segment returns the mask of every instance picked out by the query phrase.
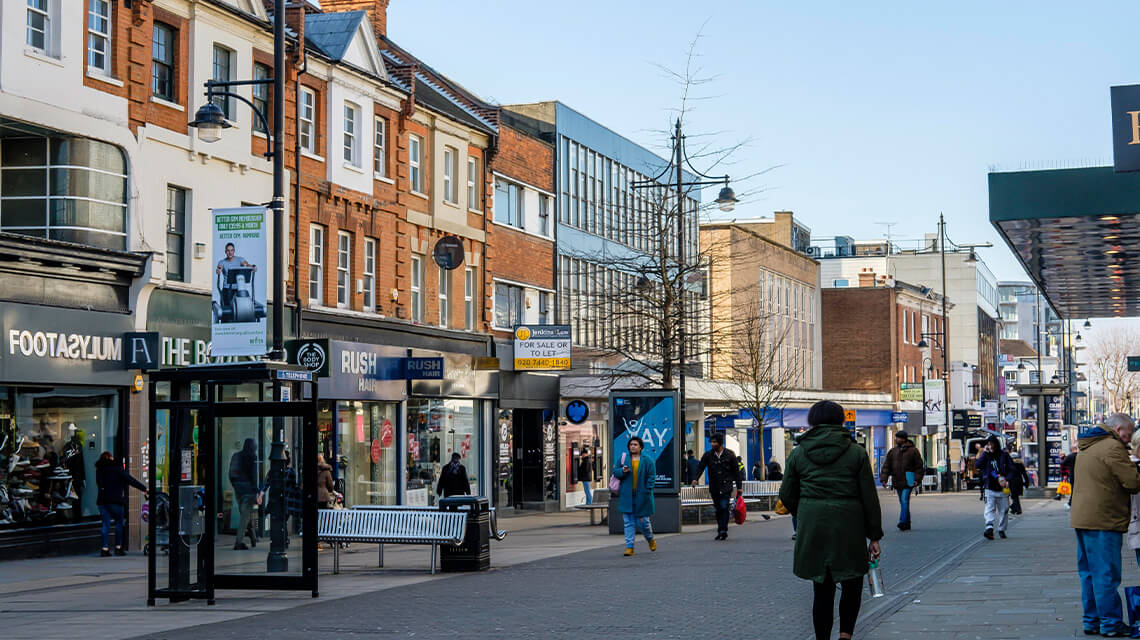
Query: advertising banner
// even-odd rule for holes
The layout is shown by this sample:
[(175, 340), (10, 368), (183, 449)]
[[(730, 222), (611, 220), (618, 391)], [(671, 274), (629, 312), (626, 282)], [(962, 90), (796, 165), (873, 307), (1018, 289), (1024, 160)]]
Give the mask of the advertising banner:
[(621, 454), (628, 451), (628, 442), (633, 435), (641, 437), (645, 445), (643, 456), (653, 460), (656, 467), (655, 494), (679, 494), (680, 441), (676, 436), (680, 421), (678, 393), (667, 389), (650, 391), (612, 391), (610, 395), (610, 411), (613, 440), (612, 448), (614, 468), (621, 468)]
[(940, 379), (924, 380), (924, 416), (926, 425), (937, 426), (946, 425), (945, 408), (945, 381)]
[(571, 370), (571, 331), (569, 325), (519, 325), (514, 332), (514, 370), (519, 371)]
[(267, 290), (265, 272), (267, 246), (266, 210), (263, 206), (213, 209), (213, 260), (214, 270), (212, 292), (212, 356), (260, 355), (266, 353), (266, 312)]
[(921, 383), (900, 383), (900, 401), (907, 402), (921, 402), (923, 399), (923, 387)]

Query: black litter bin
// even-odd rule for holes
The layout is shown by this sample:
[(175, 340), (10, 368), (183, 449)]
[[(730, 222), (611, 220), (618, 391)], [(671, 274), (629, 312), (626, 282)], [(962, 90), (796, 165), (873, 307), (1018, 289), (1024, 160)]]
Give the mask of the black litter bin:
[(453, 496), (439, 499), (439, 509), (446, 511), (468, 511), (464, 538), (460, 545), (442, 545), (440, 550), (441, 570), (445, 572), (460, 572), (488, 570), (490, 566), (490, 533), (489, 502), (487, 498), (476, 496)]

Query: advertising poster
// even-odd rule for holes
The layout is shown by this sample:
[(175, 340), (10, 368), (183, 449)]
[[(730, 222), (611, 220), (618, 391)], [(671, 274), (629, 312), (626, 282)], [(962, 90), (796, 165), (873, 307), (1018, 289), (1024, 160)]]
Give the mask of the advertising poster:
[(266, 265), (267, 245), (266, 210), (264, 206), (220, 209), (213, 209), (213, 254), (212, 263), (214, 267), (212, 291), (212, 356), (248, 356), (265, 354), (267, 345), (266, 303), (267, 299)]
[(514, 330), (514, 369), (518, 371), (571, 370), (571, 329), (570, 325), (519, 325)]
[(923, 389), (924, 393), (924, 412), (925, 424), (932, 426), (946, 424), (945, 406), (945, 385), (943, 380), (925, 380)]
[(655, 494), (674, 494), (679, 492), (679, 442), (676, 436), (679, 419), (678, 394), (674, 391), (615, 391), (610, 393), (610, 410), (613, 440), (613, 468), (621, 468), (621, 454), (628, 451), (628, 441), (633, 436), (641, 437), (645, 445), (642, 455), (653, 460), (656, 467)]

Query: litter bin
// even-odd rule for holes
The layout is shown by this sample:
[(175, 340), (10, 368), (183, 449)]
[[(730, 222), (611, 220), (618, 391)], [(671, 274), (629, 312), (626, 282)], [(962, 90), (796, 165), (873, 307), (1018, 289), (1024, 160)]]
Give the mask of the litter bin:
[(490, 546), (489, 501), (486, 497), (472, 496), (454, 496), (440, 499), (438, 503), (441, 510), (448, 511), (469, 511), (463, 541), (458, 545), (442, 545), (440, 550), (441, 570), (445, 572), (459, 572), (488, 570), (490, 566)]

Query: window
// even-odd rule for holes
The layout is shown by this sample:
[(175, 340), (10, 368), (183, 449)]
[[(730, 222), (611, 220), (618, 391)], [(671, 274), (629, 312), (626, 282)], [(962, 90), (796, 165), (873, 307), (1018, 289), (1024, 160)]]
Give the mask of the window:
[(309, 273), (309, 303), (319, 305), (323, 304), (323, 286), (324, 228), (319, 225), (311, 225), (310, 230)]
[(466, 267), (464, 275), (464, 307), (465, 329), (470, 330), (474, 330), (475, 322), (475, 307), (474, 302), (475, 286), (475, 273), (473, 267)]
[(88, 9), (88, 39), (87, 43), (88, 55), (88, 68), (107, 75), (111, 75), (111, 24), (112, 10), (110, 0), (89, 0)]
[(346, 102), (344, 105), (343, 156), (344, 161), (353, 166), (360, 166), (359, 147), (358, 141), (360, 124), (360, 109), (355, 105)]
[(522, 229), (524, 216), (522, 199), (524, 191), (519, 186), (504, 180), (497, 180), (494, 207), (494, 215), (495, 221), (517, 227)]
[(551, 200), (549, 196), (543, 195), (539, 195), (539, 233), (543, 235), (550, 235), (550, 226), (549, 224)]
[(423, 318), (423, 299), (422, 294), (424, 275), (423, 269), (424, 261), (423, 255), (413, 254), (411, 260), (411, 319), (415, 322), (422, 322)]
[(438, 292), (439, 306), (439, 326), (445, 328), (450, 327), (451, 307), (449, 301), (449, 294), (452, 282), (451, 275), (451, 271), (440, 267), (438, 280), (439, 284)]
[(904, 308), (902, 311), (902, 322), (903, 344), (909, 344), (909, 339), (910, 333), (909, 326), (909, 319), (910, 315)]
[(167, 226), (166, 273), (167, 279), (177, 281), (184, 281), (185, 245), (186, 189), (167, 185)]
[(456, 175), (457, 175), (457, 161), (458, 153), (454, 148), (445, 146), (443, 154), (443, 196), (445, 201), (453, 204), (458, 202)]
[(302, 149), (310, 153), (315, 153), (315, 131), (314, 127), (315, 113), (315, 95), (313, 91), (307, 88), (302, 87), (300, 93), (300, 144)]
[(409, 135), (409, 157), (410, 173), (411, 191), (418, 193), (423, 193), (422, 164), (422, 142), (420, 137), (415, 135)]
[[(267, 120), (272, 117), (270, 110), (270, 87), (267, 83), (266, 84), (252, 85), (252, 100), (254, 107), (262, 113)], [(270, 66), (261, 63), (255, 63), (253, 69), (254, 80), (268, 80), (272, 77)], [(267, 129), (265, 123), (255, 115), (253, 117), (253, 130), (267, 135)]]
[(551, 294), (547, 292), (539, 292), (538, 296), (539, 306), (538, 318), (539, 324), (550, 324), (550, 298)]
[(480, 158), (473, 156), (468, 156), (468, 163), (467, 188), (468, 208), (474, 211), (482, 211), (482, 176), (480, 168), (481, 165)]
[(376, 116), (375, 121), (374, 144), (374, 175), (378, 178), (387, 178), (387, 156), (386, 152), (387, 120)]
[(51, 18), (49, 4), (50, 0), (27, 0), (26, 33), (26, 44), (35, 49), (47, 53), (51, 43)]
[(127, 168), (124, 155), (118, 147), (91, 139), (62, 136), (51, 138), (26, 135), (0, 138), (0, 230), (24, 235), (65, 241), (121, 251), (126, 249)]
[(351, 252), (352, 238), (350, 234), (343, 232), (338, 232), (337, 263), (337, 306), (341, 308), (349, 308), (351, 304)]
[(375, 310), (375, 281), (376, 259), (376, 247), (377, 241), (372, 238), (365, 238), (364, 242), (363, 285), (363, 306), (365, 310), (371, 311)]
[(153, 28), (152, 43), (152, 93), (155, 97), (172, 102), (176, 101), (174, 66), (176, 39), (174, 29), (170, 26), (155, 20)]
[(520, 287), (498, 283), (495, 287), (494, 305), (495, 305), (494, 323), (496, 327), (510, 329), (524, 322), (524, 290)]
[[(231, 64), (232, 52), (222, 46), (215, 44), (213, 48), (212, 79), (216, 81), (231, 81)], [(232, 119), (231, 100), (223, 96), (213, 96), (213, 103), (220, 108), (227, 120)]]

